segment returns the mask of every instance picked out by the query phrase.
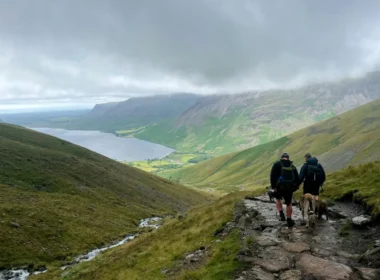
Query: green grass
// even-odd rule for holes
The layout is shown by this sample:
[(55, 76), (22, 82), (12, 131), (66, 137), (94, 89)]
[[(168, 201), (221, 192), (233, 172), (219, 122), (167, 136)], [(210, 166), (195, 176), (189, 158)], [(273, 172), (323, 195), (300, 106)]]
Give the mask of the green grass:
[(369, 206), (375, 216), (380, 215), (380, 165), (380, 161), (374, 162), (355, 167), (350, 167), (333, 173), (329, 175), (324, 190), (323, 197), (334, 199), (338, 199), (347, 194), (354, 193), (354, 198), (364, 203)]
[[(107, 158), (83, 148), (53, 137), (12, 125), (0, 124), (0, 267), (7, 267), (43, 263), (49, 266), (100, 245), (120, 238), (129, 232), (134, 231), (139, 220), (154, 215), (162, 215), (185, 210), (197, 204), (209, 200), (204, 195), (166, 180)], [(16, 229), (11, 226), (11, 222), (18, 222), (21, 226)]]
[[(100, 279), (107, 280), (126, 279), (130, 280), (141, 279), (168, 279), (162, 272), (163, 268), (173, 272), (171, 279), (199, 279), (212, 280), (233, 279), (237, 269), (241, 268), (242, 264), (233, 260), (242, 245), (240, 239), (240, 233), (236, 230), (220, 242), (214, 242), (219, 238), (213, 236), (214, 232), (231, 220), (235, 202), (241, 200), (247, 193), (242, 192), (229, 195), (219, 199), (211, 205), (194, 208), (182, 219), (171, 219), (166, 222), (163, 227), (152, 233), (141, 236), (135, 240), (120, 247), (113, 249), (102, 254), (91, 262), (81, 264), (69, 272), (64, 280), (84, 279)], [(185, 254), (198, 249), (202, 246), (208, 247), (210, 254), (203, 265), (193, 270), (182, 268), (181, 264)], [(37, 279), (52, 279), (61, 273), (60, 271), (52, 272), (42, 275)]]
[(189, 166), (193, 165), (200, 162), (204, 161), (210, 158), (207, 154), (196, 154), (188, 153), (174, 152), (162, 159), (154, 159), (139, 161), (129, 162), (125, 162), (130, 166), (136, 167), (145, 171), (153, 173), (158, 175)]
[(282, 152), (288, 152), (296, 165), (300, 166), (303, 162), (303, 156), (307, 151), (318, 157), (326, 170), (332, 172), (351, 165), (356, 165), (380, 159), (380, 99), (371, 103), (330, 119), (309, 127), (287, 136), (274, 141), (235, 153), (220, 156), (193, 166), (178, 170), (162, 173), (161, 175), (183, 183), (201, 188), (213, 188), (227, 192), (231, 190), (233, 186), (242, 186), (247, 189), (254, 189), (255, 187), (269, 184), (269, 175), (270, 169), (274, 162), (279, 159)]

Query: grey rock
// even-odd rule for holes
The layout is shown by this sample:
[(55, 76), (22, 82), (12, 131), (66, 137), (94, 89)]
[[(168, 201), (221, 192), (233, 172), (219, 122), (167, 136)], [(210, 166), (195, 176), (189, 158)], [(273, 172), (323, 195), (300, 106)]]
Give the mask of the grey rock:
[(251, 217), (243, 216), (241, 217), (240, 218), (238, 222), (238, 227), (241, 228), (245, 228), (249, 226), (251, 224), (252, 220), (249, 218)]
[(281, 271), (286, 270), (290, 268), (288, 264), (289, 263), (284, 263), (280, 262), (277, 260), (269, 259), (265, 259), (267, 260), (255, 258), (253, 261), (254, 264), (261, 267), (264, 270), (268, 272), (275, 273), (277, 273)]
[(314, 236), (312, 239), (313, 241), (319, 244), (320, 242), (321, 244), (321, 238), (318, 236)]
[(10, 222), (10, 225), (14, 228), (20, 228), (20, 224), (16, 222)]
[(186, 259), (190, 259), (195, 257), (195, 254), (190, 254), (186, 256)]
[(380, 247), (380, 239), (378, 240), (376, 240), (374, 246), (375, 248)]
[(293, 253), (301, 253), (306, 251), (310, 251), (310, 247), (308, 244), (300, 242), (295, 243), (285, 242), (281, 244), (286, 251)]
[(357, 226), (364, 226), (370, 224), (372, 222), (371, 217), (372, 216), (365, 215), (362, 215), (352, 218), (352, 223)]
[(301, 271), (297, 270), (288, 270), (280, 275), (279, 279), (282, 280), (300, 280), (302, 279), (302, 275)]
[(273, 275), (272, 274), (267, 272), (260, 268), (260, 266), (254, 266), (252, 270), (252, 274), (253, 278), (251, 279), (264, 280), (273, 280), (275, 279)]
[(380, 279), (380, 269), (375, 269), (360, 267), (358, 267), (357, 270), (361, 272), (362, 278), (365, 280), (375, 280)]
[(275, 236), (271, 235), (262, 235), (256, 238), (256, 240), (257, 244), (264, 247), (269, 246), (274, 246), (278, 245), (278, 240)]
[(312, 276), (318, 279), (343, 280), (347, 280), (350, 276), (352, 272), (353, 272), (351, 268), (345, 265), (338, 263), (330, 261), (317, 257), (311, 255), (306, 253), (302, 253), (296, 262), (296, 268), (300, 270), (304, 273)]
[(360, 255), (355, 254), (351, 254), (347, 252), (343, 251), (339, 251), (338, 250), (337, 255), (348, 259), (355, 259), (360, 257)]
[(247, 256), (252, 257), (253, 255), (252, 251), (250, 249), (246, 248), (242, 248), (238, 253), (238, 255)]
[(378, 247), (371, 250), (369, 250), (363, 255), (367, 256), (370, 256), (380, 252), (380, 247)]

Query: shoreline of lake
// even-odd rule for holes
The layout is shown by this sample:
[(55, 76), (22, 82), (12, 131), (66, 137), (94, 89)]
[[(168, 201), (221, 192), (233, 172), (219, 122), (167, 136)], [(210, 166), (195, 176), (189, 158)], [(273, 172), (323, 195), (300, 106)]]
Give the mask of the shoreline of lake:
[(30, 129), (42, 133), (53, 136), (88, 149), (95, 152), (112, 159), (123, 162), (139, 161), (152, 159), (163, 158), (171, 154), (175, 150), (162, 145), (153, 143), (135, 138), (129, 138), (119, 137), (111, 133), (96, 131), (74, 130), (70, 130), (54, 128), (46, 128), (42, 127), (38, 128), (34, 127), (27, 127)]

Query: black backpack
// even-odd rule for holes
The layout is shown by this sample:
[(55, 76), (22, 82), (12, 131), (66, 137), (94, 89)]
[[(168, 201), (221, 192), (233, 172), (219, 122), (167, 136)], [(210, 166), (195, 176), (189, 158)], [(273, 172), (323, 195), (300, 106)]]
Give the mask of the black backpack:
[(284, 166), (281, 162), (281, 176), (278, 181), (279, 184), (286, 186), (293, 186), (295, 183), (294, 166), (292, 165), (288, 167)]
[(318, 164), (313, 165), (309, 164), (307, 166), (307, 177), (308, 181), (316, 182), (317, 183), (321, 183), (322, 172)]

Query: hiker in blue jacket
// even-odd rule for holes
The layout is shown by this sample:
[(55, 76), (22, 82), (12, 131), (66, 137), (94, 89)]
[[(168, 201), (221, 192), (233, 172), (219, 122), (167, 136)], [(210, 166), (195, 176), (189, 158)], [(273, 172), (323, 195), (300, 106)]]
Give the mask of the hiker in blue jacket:
[(300, 183), (304, 182), (303, 189), (304, 194), (308, 193), (312, 194), (315, 198), (315, 200), (318, 200), (320, 191), (321, 188), (326, 179), (326, 175), (324, 170), (322, 166), (318, 161), (317, 157), (312, 157), (310, 153), (306, 153), (305, 156), (305, 162), (302, 167), (300, 173)]

